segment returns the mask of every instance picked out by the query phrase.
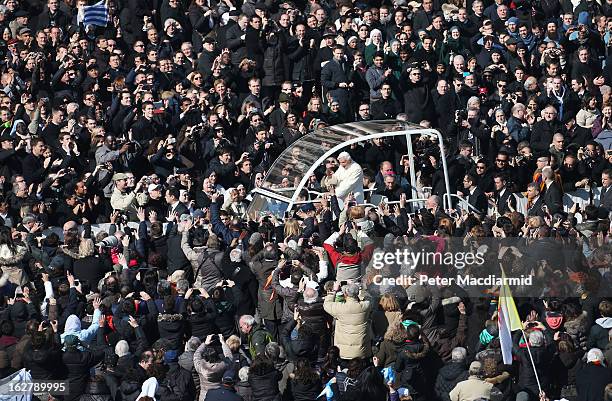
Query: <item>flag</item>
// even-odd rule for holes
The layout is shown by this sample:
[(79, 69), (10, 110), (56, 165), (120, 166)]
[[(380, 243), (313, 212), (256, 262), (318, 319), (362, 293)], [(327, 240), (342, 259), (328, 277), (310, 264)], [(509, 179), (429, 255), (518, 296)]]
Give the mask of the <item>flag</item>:
[(317, 399), (325, 395), (326, 399), (326, 401), (332, 401), (334, 397), (334, 393), (332, 387), (331, 388), (332, 383), (332, 380), (329, 380), (322, 392), (317, 396)]
[(386, 367), (381, 370), (381, 372), (383, 375), (385, 385), (386, 384), (391, 383), (395, 383), (396, 377), (395, 373), (392, 367)]
[(500, 291), (498, 305), (498, 322), (500, 345), (504, 364), (512, 364), (512, 331), (518, 330), (522, 330), (523, 327), (514, 301), (509, 287), (506, 281), (506, 276), (502, 267), (502, 276), (503, 282)]
[[(24, 368), (4, 378), (0, 379), (0, 401), (31, 401), (32, 397), (31, 387), (28, 387), (28, 384), (32, 383), (32, 378), (30, 373)], [(25, 385), (24, 391), (15, 391), (15, 384)]]
[(91, 6), (84, 6), (79, 10), (77, 20), (78, 24), (82, 22), (84, 26), (92, 25), (99, 26), (107, 26), (109, 19), (109, 13), (108, 6), (105, 0), (103, 0)]

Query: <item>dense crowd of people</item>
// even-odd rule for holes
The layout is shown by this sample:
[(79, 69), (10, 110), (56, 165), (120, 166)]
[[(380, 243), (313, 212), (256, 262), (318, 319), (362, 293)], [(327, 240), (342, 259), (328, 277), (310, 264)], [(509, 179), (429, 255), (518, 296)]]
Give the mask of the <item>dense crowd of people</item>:
[[(88, 0), (0, 0), (0, 378), (11, 378), (25, 368), (35, 383), (56, 380), (68, 385), (65, 393), (33, 393), (37, 400), (161, 401), (337, 401), (612, 400), (612, 224), (612, 0), (392, 0), (243, 0), (109, 0), (107, 26), (86, 25)], [(330, 125), (371, 120), (400, 120), (440, 131), (443, 141), (426, 134), (413, 139), (411, 155), (405, 138), (380, 138), (350, 146), (327, 158), (309, 179), (296, 207), (279, 215), (249, 210), (254, 188), (294, 186), (291, 179), (311, 168), (300, 159), (300, 139)], [(511, 363), (503, 359), (498, 310), (499, 285), (470, 286), (427, 279), (500, 275), (500, 265), (508, 276), (533, 278), (531, 283), (511, 286), (524, 328), (513, 332)], [(385, 257), (405, 251), (438, 255), (478, 254), (482, 264), (436, 257), (411, 264)], [(274, 162), (288, 146), (292, 156), (279, 177), (264, 178)], [(580, 190), (589, 195), (585, 204), (564, 205), (564, 195)], [(429, 191), (424, 207), (416, 207), (411, 196)], [(525, 209), (516, 200), (522, 192), (527, 198)], [(464, 201), (447, 200), (447, 190)]]

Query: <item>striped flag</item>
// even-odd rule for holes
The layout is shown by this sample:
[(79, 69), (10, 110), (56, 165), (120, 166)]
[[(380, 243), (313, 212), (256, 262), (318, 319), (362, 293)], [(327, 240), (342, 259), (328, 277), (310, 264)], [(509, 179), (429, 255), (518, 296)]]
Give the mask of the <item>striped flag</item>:
[(109, 12), (108, 5), (105, 0), (101, 0), (101, 1), (93, 5), (89, 6), (84, 6), (79, 10), (77, 20), (80, 24), (82, 22), (84, 26), (92, 25), (97, 26), (107, 26), (109, 19)]
[(503, 283), (500, 290), (498, 305), (498, 322), (500, 343), (504, 364), (512, 364), (512, 331), (518, 330), (522, 330), (523, 328), (516, 306), (509, 287), (506, 282), (506, 276), (502, 267), (502, 273)]

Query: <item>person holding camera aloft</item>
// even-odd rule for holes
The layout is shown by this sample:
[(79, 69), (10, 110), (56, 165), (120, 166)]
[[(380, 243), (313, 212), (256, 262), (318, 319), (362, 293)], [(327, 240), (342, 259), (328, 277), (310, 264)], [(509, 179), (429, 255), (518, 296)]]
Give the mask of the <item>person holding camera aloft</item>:
[(143, 184), (142, 178), (137, 184), (134, 190), (130, 191), (127, 186), (127, 180), (128, 176), (124, 173), (116, 173), (113, 177), (114, 188), (110, 200), (111, 205), (114, 210), (119, 210), (124, 212), (131, 208), (135, 209), (139, 206), (146, 204), (148, 197), (146, 193), (139, 192)]

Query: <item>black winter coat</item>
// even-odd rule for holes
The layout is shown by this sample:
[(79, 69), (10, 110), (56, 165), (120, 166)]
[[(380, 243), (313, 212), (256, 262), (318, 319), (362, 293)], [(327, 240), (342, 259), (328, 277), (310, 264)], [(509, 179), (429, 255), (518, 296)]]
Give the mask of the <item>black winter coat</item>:
[(224, 386), (223, 387), (209, 390), (206, 395), (205, 401), (243, 401), (242, 397), (236, 393), (236, 390), (230, 387)]
[[(517, 354), (520, 360), (520, 364), (518, 384), (520, 389), (530, 391), (534, 394), (538, 395), (538, 387), (536, 379), (529, 354), (526, 348), (521, 348)], [(547, 389), (549, 382), (549, 373), (553, 356), (549, 349), (542, 347), (531, 347), (531, 353), (543, 389)]]
[(119, 396), (122, 401), (135, 401), (140, 393), (142, 384), (148, 377), (146, 371), (142, 367), (138, 366), (130, 371), (121, 379), (119, 390)]
[(419, 123), (423, 120), (427, 120), (432, 121), (435, 116), (433, 101), (429, 87), (424, 83), (420, 82), (415, 84), (410, 81), (408, 77), (404, 75), (401, 79), (405, 82), (403, 90), (404, 96), (404, 111), (408, 117), (408, 121), (415, 123)]
[(578, 395), (577, 400), (580, 401), (604, 401), (604, 390), (607, 384), (612, 381), (612, 371), (606, 367), (589, 363), (579, 370), (576, 375), (576, 386)]
[(412, 342), (406, 342), (402, 350), (398, 353), (395, 365), (395, 370), (399, 375), (399, 379), (402, 387), (408, 387), (412, 394), (413, 390), (415, 394), (424, 394), (424, 387), (425, 387), (422, 363), (421, 363), (429, 351), (429, 346), (419, 341), (414, 341)]
[(216, 334), (219, 332), (215, 322), (217, 315), (215, 304), (212, 300), (204, 300), (204, 311), (192, 314), (187, 317), (188, 329), (191, 336), (197, 337), (203, 341), (209, 334)]
[(251, 385), (254, 400), (261, 401), (281, 401), (281, 396), (279, 390), (278, 381), (282, 379), (282, 375), (278, 370), (274, 370), (262, 375), (256, 375), (252, 372), (250, 372), (248, 381)]
[(191, 372), (179, 366), (176, 362), (171, 362), (165, 376), (159, 389), (161, 394), (160, 401), (190, 401), (196, 399), (196, 390), (193, 378)]
[(251, 270), (255, 275), (259, 284), (258, 299), (258, 309), (262, 318), (268, 320), (280, 320), (282, 316), (282, 307), (279, 296), (273, 295), (273, 289), (271, 288), (264, 289), (267, 280), (273, 270), (277, 267), (278, 261), (269, 260), (264, 260), (261, 253), (254, 256), (251, 265)]
[(439, 400), (444, 401), (450, 401), (449, 393), (455, 386), (459, 382), (468, 379), (468, 372), (464, 363), (451, 362), (441, 368), (436, 379), (434, 390)]
[(554, 134), (558, 132), (562, 132), (562, 124), (555, 120), (548, 122), (544, 120), (540, 120), (534, 124), (530, 141), (530, 144), (536, 156), (544, 153), (549, 150)]
[(264, 75), (262, 82), (262, 86), (280, 86), (285, 79), (286, 74), (284, 68), (283, 57), (286, 50), (286, 44), (284, 40), (284, 36), (275, 34), (266, 41), (266, 47), (264, 51), (263, 67)]
[(98, 257), (92, 255), (82, 258), (72, 260), (72, 271), (75, 278), (81, 281), (87, 281), (92, 287), (96, 287), (98, 283), (104, 276), (107, 271), (106, 267)]
[(93, 352), (89, 350), (80, 351), (76, 349), (65, 350), (62, 356), (62, 360), (67, 370), (67, 377), (69, 392), (65, 399), (68, 401), (76, 400), (84, 391), (90, 378), (90, 368), (99, 362), (103, 358), (104, 354), (103, 352)]
[(185, 334), (186, 323), (182, 314), (173, 314), (166, 313), (162, 314), (159, 314), (157, 318), (157, 322), (160, 338), (162, 338), (170, 341), (170, 349), (177, 350), (182, 350)]
[(31, 371), (32, 379), (39, 380), (59, 379), (58, 374), (60, 370), (58, 368), (61, 364), (61, 350), (57, 347), (38, 350), (29, 349), (25, 351), (23, 358), (23, 367)]
[(323, 302), (320, 298), (312, 304), (308, 304), (301, 299), (300, 299), (297, 304), (299, 314), (304, 324), (310, 326), (313, 332), (323, 334), (327, 332), (326, 320), (328, 316), (323, 308)]
[(312, 382), (308, 383), (303, 382), (296, 379), (290, 379), (288, 383), (291, 394), (294, 401), (313, 401), (317, 400), (317, 397), (321, 391), (322, 385), (320, 379)]

